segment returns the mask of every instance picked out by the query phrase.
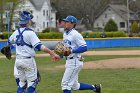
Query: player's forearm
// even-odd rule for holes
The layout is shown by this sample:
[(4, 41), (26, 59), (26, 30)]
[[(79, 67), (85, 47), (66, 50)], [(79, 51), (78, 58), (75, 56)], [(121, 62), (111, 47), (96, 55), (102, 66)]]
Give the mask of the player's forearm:
[(72, 53), (82, 53), (86, 51), (87, 51), (87, 46), (81, 46), (77, 48), (72, 50)]
[(53, 52), (48, 48), (43, 45), (41, 45), (41, 51), (48, 53), (51, 55), (53, 55)]
[(41, 51), (51, 54), (49, 55), (53, 55), (53, 52), (44, 45), (40, 44), (38, 44), (35, 48), (35, 50)]

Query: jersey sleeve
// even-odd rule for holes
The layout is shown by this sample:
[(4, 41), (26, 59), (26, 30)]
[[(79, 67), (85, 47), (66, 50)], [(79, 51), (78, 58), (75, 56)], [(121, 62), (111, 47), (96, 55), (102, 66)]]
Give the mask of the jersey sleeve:
[(37, 46), (41, 44), (41, 42), (38, 37), (35, 33), (36, 32), (32, 32), (30, 36), (30, 40), (31, 44), (34, 48)]
[(75, 34), (75, 39), (74, 39), (76, 44), (78, 47), (83, 46), (87, 46), (87, 45), (84, 39), (80, 33), (76, 33), (78, 34)]
[(9, 45), (15, 44), (15, 40), (14, 42), (15, 36), (15, 32), (9, 37), (8, 42)]

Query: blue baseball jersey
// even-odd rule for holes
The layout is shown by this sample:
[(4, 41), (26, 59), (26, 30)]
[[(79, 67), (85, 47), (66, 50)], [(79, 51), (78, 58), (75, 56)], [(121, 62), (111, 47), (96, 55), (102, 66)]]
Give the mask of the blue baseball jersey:
[[(66, 31), (63, 35), (63, 42), (65, 45), (73, 50), (78, 48), (79, 47), (83, 46), (87, 46), (86, 42), (85, 41), (80, 33), (74, 29), (70, 29), (72, 30)], [(80, 53), (73, 53), (68, 56), (69, 57), (81, 57)]]

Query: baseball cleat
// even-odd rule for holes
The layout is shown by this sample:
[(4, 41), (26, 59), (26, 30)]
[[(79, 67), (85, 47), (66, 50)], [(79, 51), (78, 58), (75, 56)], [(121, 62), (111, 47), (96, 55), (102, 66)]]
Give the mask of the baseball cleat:
[(101, 93), (102, 88), (101, 85), (102, 84), (95, 84), (96, 91), (94, 92), (97, 93)]

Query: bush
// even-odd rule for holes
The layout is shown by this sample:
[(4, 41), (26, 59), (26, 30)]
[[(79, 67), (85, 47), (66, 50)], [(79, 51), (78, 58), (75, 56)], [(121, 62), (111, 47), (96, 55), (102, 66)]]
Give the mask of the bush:
[(136, 21), (134, 21), (131, 27), (131, 32), (134, 33), (139, 33), (139, 29), (138, 24)]
[[(103, 38), (110, 37), (108, 38), (113, 37), (127, 37), (127, 36), (124, 32), (120, 31), (116, 32), (83, 32), (81, 33), (84, 38), (101, 38), (101, 37)], [(105, 36), (106, 37), (102, 37), (103, 33)], [(88, 36), (87, 37), (87, 35), (88, 35)]]
[(114, 31), (112, 32), (117, 31), (118, 31), (118, 27), (114, 20), (110, 19), (106, 24), (104, 30), (104, 31), (108, 32), (106, 31), (110, 32)]
[[(2, 39), (8, 39), (8, 32), (2, 32), (2, 34), (4, 38)], [(13, 31), (12, 33), (11, 31), (9, 36), (12, 35)]]
[(81, 33), (84, 38), (99, 38), (101, 33), (102, 32), (83, 32)]
[(49, 28), (51, 27), (45, 29), (41, 32), (43, 33), (50, 32), (56, 32), (60, 31), (56, 28)]
[[(124, 32), (121, 31), (118, 31), (118, 32), (108, 32), (108, 35), (110, 35), (110, 37), (127, 37), (127, 35)], [(109, 37), (109, 36), (108, 36)]]
[(63, 34), (59, 32), (51, 32), (47, 33), (37, 33), (38, 37), (41, 39), (62, 39), (63, 38)]
[[(101, 32), (83, 32), (81, 33), (84, 38), (102, 38), (100, 37), (104, 34), (107, 36), (103, 38), (109, 37), (107, 38), (114, 37), (127, 37), (127, 36), (124, 32), (120, 31), (117, 32), (103, 32), (105, 33)], [(63, 33), (59, 32), (51, 32), (45, 33), (37, 32), (39, 33), (35, 33), (38, 35), (39, 39), (62, 39), (63, 37)], [(7, 32), (3, 32), (4, 39), (8, 39), (8, 33)], [(12, 33), (11, 31), (10, 36)]]

